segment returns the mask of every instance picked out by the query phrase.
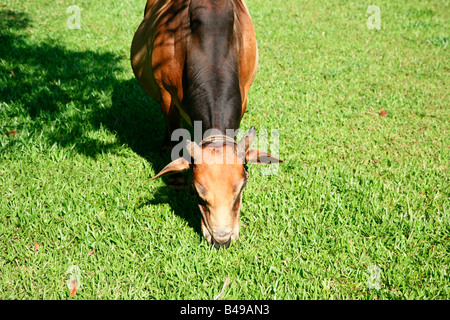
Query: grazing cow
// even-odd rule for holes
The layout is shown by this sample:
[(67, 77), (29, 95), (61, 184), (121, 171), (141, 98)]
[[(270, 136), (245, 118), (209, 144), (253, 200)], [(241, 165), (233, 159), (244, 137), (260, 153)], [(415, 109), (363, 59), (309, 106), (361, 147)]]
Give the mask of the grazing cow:
[(243, 0), (148, 0), (143, 20), (135, 33), (131, 49), (131, 61), (134, 73), (140, 85), (151, 98), (159, 102), (166, 121), (167, 129), (165, 142), (169, 144), (172, 132), (181, 127), (181, 118), (190, 124), (199, 120), (202, 125), (203, 140), (199, 143), (188, 141), (186, 149), (193, 160), (192, 164), (182, 157), (174, 160), (152, 179), (167, 175), (180, 174), (183, 170), (192, 169), (191, 188), (197, 197), (201, 214), (201, 226), (204, 237), (217, 248), (222, 247), (228, 248), (231, 241), (235, 241), (239, 235), (239, 218), (243, 189), (248, 179), (245, 163), (275, 163), (283, 161), (263, 151), (248, 148), (257, 134), (253, 126), (238, 143), (234, 137), (226, 134), (232, 130), (236, 132), (246, 109), (248, 92), (257, 72), (258, 55), (254, 29), (249, 13)]

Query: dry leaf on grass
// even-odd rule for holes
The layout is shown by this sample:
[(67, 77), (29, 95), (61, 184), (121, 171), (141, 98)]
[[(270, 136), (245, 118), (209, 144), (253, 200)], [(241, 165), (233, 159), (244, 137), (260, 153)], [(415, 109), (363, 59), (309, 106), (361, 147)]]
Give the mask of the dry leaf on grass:
[(70, 286), (70, 297), (72, 298), (76, 293), (78, 289), (78, 284), (76, 280), (77, 279), (73, 279)]
[(386, 117), (387, 115), (387, 111), (383, 109), (382, 108), (379, 115), (382, 117)]

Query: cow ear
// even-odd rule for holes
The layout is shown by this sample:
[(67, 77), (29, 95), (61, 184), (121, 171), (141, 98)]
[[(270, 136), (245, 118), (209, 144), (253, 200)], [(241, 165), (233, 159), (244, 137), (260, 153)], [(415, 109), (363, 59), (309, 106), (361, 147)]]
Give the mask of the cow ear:
[(188, 169), (190, 168), (190, 166), (189, 162), (185, 159), (181, 157), (175, 160), (170, 163), (164, 168), (155, 176), (151, 180), (158, 178), (162, 176), (174, 174)]
[(257, 149), (249, 149), (246, 153), (245, 157), (246, 163), (261, 164), (272, 164), (277, 163), (284, 162), (283, 160), (275, 157), (271, 155), (264, 151), (261, 151)]

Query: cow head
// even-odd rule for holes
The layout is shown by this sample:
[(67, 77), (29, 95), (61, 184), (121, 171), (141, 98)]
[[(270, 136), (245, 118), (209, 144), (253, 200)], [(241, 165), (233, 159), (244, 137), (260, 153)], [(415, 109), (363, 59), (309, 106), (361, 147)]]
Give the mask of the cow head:
[(253, 126), (237, 144), (232, 138), (225, 136), (215, 136), (209, 137), (198, 144), (188, 141), (186, 148), (193, 161), (192, 165), (185, 158), (179, 158), (173, 161), (157, 174), (153, 179), (166, 175), (177, 173), (192, 168), (191, 188), (197, 199), (201, 215), (201, 224), (202, 232), (208, 243), (213, 244), (216, 248), (223, 247), (228, 248), (231, 241), (235, 241), (239, 236), (239, 217), (242, 200), (242, 193), (249, 177), (246, 167), (246, 163), (265, 164), (278, 163), (283, 161), (263, 151), (249, 148), (256, 135), (256, 131)]

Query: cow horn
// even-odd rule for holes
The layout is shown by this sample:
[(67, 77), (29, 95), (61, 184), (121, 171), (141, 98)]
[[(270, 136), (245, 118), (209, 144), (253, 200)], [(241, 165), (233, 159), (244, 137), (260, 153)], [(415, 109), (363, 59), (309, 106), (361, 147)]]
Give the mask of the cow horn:
[(241, 155), (245, 156), (245, 154), (249, 148), (253, 141), (256, 136), (256, 131), (255, 127), (252, 126), (244, 135), (237, 145), (237, 149), (240, 156)]
[(192, 163), (201, 161), (202, 153), (201, 147), (194, 141), (187, 140), (186, 145), (186, 149), (192, 159), (194, 160)]

